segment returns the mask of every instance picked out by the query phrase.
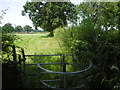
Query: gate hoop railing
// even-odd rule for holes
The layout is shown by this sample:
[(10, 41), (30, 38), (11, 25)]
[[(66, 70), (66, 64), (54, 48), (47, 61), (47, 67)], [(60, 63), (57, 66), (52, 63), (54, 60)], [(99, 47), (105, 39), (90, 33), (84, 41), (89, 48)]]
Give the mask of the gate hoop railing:
[[(62, 79), (63, 83), (63, 88), (59, 88), (55, 86), (52, 86), (46, 83), (48, 81), (57, 81), (58, 80), (59, 82), (60, 80), (57, 79), (57, 80), (41, 80), (39, 81), (42, 83), (46, 86), (50, 88), (63, 89), (67, 89), (66, 87), (67, 87), (66, 84), (67, 83), (66, 80), (66, 75), (70, 75), (74, 74), (72, 75), (77, 74), (88, 71), (88, 69), (89, 71), (92, 66), (92, 62), (90, 60), (89, 62), (89, 66), (86, 67), (86, 68), (79, 71), (71, 72), (66, 72), (66, 65), (79, 65), (76, 63), (65, 63), (65, 56), (74, 56), (71, 54), (49, 54), (47, 55), (25, 55), (25, 57), (29, 57), (36, 56), (36, 57), (43, 56), (61, 56), (62, 58), (62, 62), (60, 63), (41, 63), (27, 64), (25, 65), (34, 65), (38, 66), (41, 70), (47, 73), (58, 74), (63, 75), (63, 81)], [(58, 64), (62, 64), (63, 68), (62, 72), (52, 71), (44, 68), (40, 65), (60, 65)], [(85, 86), (84, 84), (80, 84), (82, 85), (75, 87), (71, 88), (67, 88), (70, 89), (72, 89), (81, 88)], [(86, 78), (85, 80), (87, 80)]]
[(58, 74), (76, 74), (84, 72), (88, 70), (92, 67), (92, 63), (91, 61), (89, 66), (90, 67), (88, 67), (83, 70), (72, 72), (57, 72), (46, 69), (41, 66), (39, 65), (41, 64), (37, 64), (38, 67), (42, 70), (49, 73)]

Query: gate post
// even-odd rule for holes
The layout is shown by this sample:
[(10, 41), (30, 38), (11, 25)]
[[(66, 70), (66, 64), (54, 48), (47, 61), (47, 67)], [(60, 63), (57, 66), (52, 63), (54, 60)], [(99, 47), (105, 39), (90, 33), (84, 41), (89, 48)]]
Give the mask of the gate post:
[(21, 73), (21, 55), (18, 55), (19, 61), (20, 71)]
[(16, 52), (15, 46), (16, 45), (12, 46), (13, 51), (12, 49), (13, 54), (12, 57), (13, 55), (13, 60), (16, 64)]
[(25, 73), (26, 69), (25, 64), (25, 60), (26, 60), (24, 51), (25, 50), (21, 49), (22, 55), (23, 67), (23, 76), (25, 81)]
[(24, 49), (21, 49), (22, 56), (23, 66), (23, 76), (22, 74), (23, 81), (22, 79), (23, 82), (23, 86), (25, 82), (26, 84), (26, 78), (25, 74), (26, 68), (25, 63), (26, 59), (25, 56)]
[(26, 61), (24, 50), (22, 48), (22, 54), (23, 60), (24, 70), (25, 68), (25, 59)]
[[(62, 55), (62, 71), (63, 73), (66, 72), (66, 66), (65, 59), (65, 55)], [(66, 80), (66, 76), (67, 75), (63, 74), (63, 87), (64, 89), (62, 90), (66, 89), (67, 84)]]

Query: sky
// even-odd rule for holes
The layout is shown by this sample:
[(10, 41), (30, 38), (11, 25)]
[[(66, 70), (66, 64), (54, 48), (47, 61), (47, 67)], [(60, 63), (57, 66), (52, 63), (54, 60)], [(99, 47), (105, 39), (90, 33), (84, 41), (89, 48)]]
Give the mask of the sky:
[[(27, 0), (0, 0), (0, 14), (1, 16), (1, 11), (7, 9), (8, 9), (6, 12), (6, 13), (1, 21), (2, 25), (1, 23), (0, 26), (2, 26), (7, 23), (10, 23), (14, 26), (22, 25), (20, 26), (24, 27), (25, 25), (29, 25), (33, 27), (32, 22), (29, 18), (29, 16), (22, 16), (21, 12), (23, 9), (23, 5), (25, 5), (26, 1)], [(84, 0), (70, 0), (72, 3), (77, 4), (78, 4)]]

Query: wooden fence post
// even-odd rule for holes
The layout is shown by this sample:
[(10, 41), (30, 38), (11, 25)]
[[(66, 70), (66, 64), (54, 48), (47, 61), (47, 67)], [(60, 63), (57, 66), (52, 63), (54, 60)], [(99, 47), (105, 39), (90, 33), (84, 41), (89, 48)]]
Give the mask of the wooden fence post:
[(25, 64), (25, 60), (26, 60), (24, 51), (25, 50), (21, 49), (22, 55), (23, 67), (23, 83), (25, 80), (25, 73), (26, 69)]
[(20, 78), (22, 86), (23, 84), (23, 77), (22, 74), (23, 76), (22, 70), (21, 61), (22, 63), (21, 55), (18, 55), (19, 62), (18, 62), (20, 70)]
[(21, 70), (21, 55), (18, 55), (19, 62), (20, 68), (20, 72)]
[(26, 61), (24, 50), (22, 48), (22, 55), (23, 61), (24, 71), (25, 69), (25, 59)]
[(13, 51), (12, 49), (13, 55), (12, 54), (13, 57), (13, 61), (16, 62), (17, 61), (16, 58), (16, 52), (15, 46), (16, 45), (12, 46)]

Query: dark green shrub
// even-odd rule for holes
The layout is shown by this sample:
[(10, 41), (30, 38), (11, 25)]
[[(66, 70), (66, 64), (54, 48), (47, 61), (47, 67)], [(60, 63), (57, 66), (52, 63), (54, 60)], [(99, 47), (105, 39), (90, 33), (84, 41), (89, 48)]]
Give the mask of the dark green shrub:
[[(110, 29), (107, 31), (103, 30), (100, 26), (96, 26), (94, 23), (90, 23), (92, 22), (92, 18), (89, 18), (82, 21), (81, 25), (77, 26), (74, 26), (68, 29), (64, 29), (60, 30), (56, 31), (56, 36), (62, 41), (62, 45), (67, 48), (64, 50), (69, 50), (68, 52), (76, 55), (80, 55), (78, 58), (79, 63), (84, 64), (88, 63), (89, 60), (91, 60), (93, 64), (92, 71), (90, 75), (91, 79), (89, 86), (92, 90), (96, 88), (107, 88), (116, 89), (120, 88), (120, 68), (119, 63), (120, 65), (119, 57), (120, 59), (120, 38), (119, 31), (117, 30)], [(84, 68), (87, 65), (83, 65)], [(57, 32), (59, 31), (59, 33)]]

